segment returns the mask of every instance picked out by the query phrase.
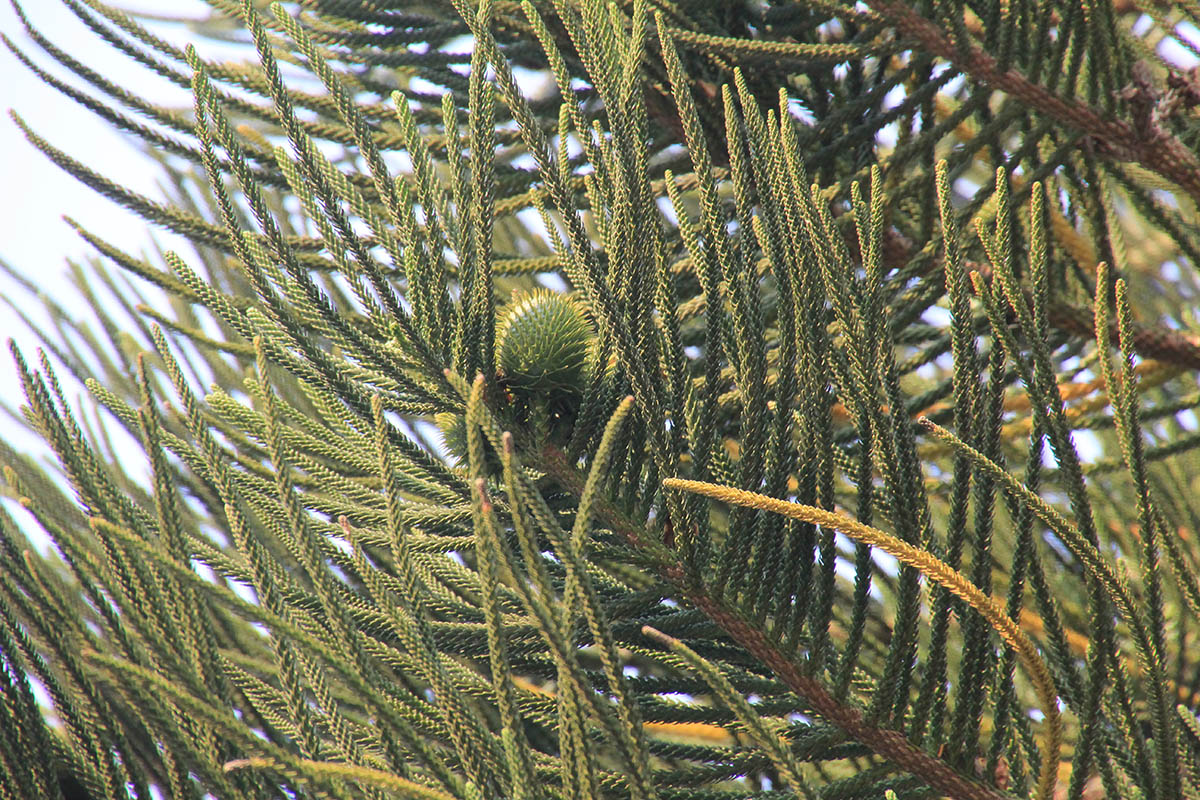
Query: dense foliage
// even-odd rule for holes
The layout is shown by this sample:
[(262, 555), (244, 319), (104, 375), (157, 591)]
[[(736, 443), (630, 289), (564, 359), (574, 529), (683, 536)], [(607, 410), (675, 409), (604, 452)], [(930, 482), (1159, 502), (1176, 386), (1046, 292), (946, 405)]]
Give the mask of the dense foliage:
[[(80, 228), (97, 255), (76, 277), (101, 326), (74, 319), (51, 297), (43, 353), (15, 353), (26, 421), (54, 452), (54, 467), (0, 443), (11, 513), (0, 513), (0, 798), (696, 798), (1200, 798), (1200, 494), (1197, 290), (1200, 79), (1181, 67), (1200, 8), (1153, 0), (806, 0), (535, 0), (315, 0), (271, 5), (215, 0), (183, 50), (152, 20), (91, 0), (62, 0), (103, 42), (192, 93), (192, 109), (156, 107), (31, 27), (13, 50), (50, 85), (141, 140), (171, 178), (168, 202), (132, 194), (116, 176), (27, 129), (29, 141), (86, 185), (192, 243), (191, 251), (138, 256)], [(209, 41), (242, 48), (245, 61), (202, 56)], [(57, 375), (87, 386), (91, 399), (71, 403)]]

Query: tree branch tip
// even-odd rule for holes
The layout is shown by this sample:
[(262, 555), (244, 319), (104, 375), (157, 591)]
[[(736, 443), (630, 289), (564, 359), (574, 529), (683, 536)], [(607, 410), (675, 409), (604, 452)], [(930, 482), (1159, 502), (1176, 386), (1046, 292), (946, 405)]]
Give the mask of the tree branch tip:
[(479, 494), (481, 505), (481, 509), (485, 514), (489, 513), (493, 510), (493, 506), (486, 484), (486, 480), (482, 477), (477, 477), (474, 481), (474, 487)]
[(665, 646), (670, 647), (678, 643), (678, 640), (664, 633), (649, 625), (643, 625), (641, 629), (642, 634), (657, 641)]

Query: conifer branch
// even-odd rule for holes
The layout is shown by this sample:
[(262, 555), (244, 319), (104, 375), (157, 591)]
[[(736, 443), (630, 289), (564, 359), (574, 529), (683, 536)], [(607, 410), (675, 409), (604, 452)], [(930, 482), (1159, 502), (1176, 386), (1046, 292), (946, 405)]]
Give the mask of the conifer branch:
[[(206, 0), (211, 14), (184, 26), (87, 0), (61, 2), (108, 49), (192, 96), (182, 109), (154, 102), (38, 25), (34, 3), (2, 40), (37, 80), (156, 153), (161, 195), (134, 192), (121, 164), (80, 160), (63, 130), (46, 135), (14, 116), (31, 145), (93, 192), (188, 240), (179, 252), (132, 253), (72, 221), (91, 251), (60, 285), (0, 262), (12, 318), (41, 341), (36, 354), (11, 348), (24, 401), (1, 440), (0, 585), (0, 796), (132, 800), (212, 794), (233, 800), (379, 800), (392, 794), (436, 800), (767, 800), (784, 794), (828, 798), (1200, 797), (1195, 620), (1200, 604), (1195, 456), (1200, 346), (1195, 323), (1200, 79), (1179, 70), (1165, 37), (1200, 56), (1180, 26), (1200, 23), (1195, 4), (876, 2), (737, 3), (575, 0), (413, 2)], [(50, 465), (16, 432), (21, 425), (44, 441)]]
[(1152, 108), (1144, 108), (1141, 119), (1135, 125), (1076, 101), (1065, 99), (1030, 80), (1015, 68), (1002, 70), (997, 59), (967, 42), (959, 41), (908, 6), (881, 0), (870, 0), (869, 5), (904, 34), (918, 40), (927, 51), (946, 59), (981, 84), (1006, 92), (1030, 107), (1050, 116), (1096, 142), (1097, 149), (1121, 160), (1137, 162), (1177, 185), (1195, 201), (1200, 203), (1200, 159), (1176, 137), (1151, 122)]
[[(802, 672), (759, 627), (715, 598), (707, 586), (681, 564), (659, 543), (649, 539), (615, 509), (606, 503), (597, 503), (597, 514), (636, 548), (648, 552), (657, 562), (657, 569), (687, 601), (702, 612), (810, 704), (816, 713), (879, 755), (890, 760), (956, 800), (1006, 800), (1005, 795), (961, 775), (944, 762), (914, 746), (901, 733), (871, 724), (862, 712), (838, 701), (817, 681)], [(548, 446), (541, 455), (557, 480), (572, 492), (582, 492), (583, 484), (560, 451)]]

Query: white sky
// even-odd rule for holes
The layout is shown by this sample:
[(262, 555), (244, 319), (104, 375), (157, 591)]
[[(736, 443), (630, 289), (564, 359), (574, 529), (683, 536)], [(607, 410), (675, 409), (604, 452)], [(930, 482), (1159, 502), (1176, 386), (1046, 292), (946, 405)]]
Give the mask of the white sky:
[[(14, 121), (6, 114), (0, 118), (0, 228), (0, 257), (18, 272), (33, 280), (66, 306), (86, 316), (86, 307), (67, 280), (67, 258), (81, 261), (95, 251), (62, 220), (67, 215), (117, 245), (137, 254), (150, 243), (151, 229), (146, 222), (81, 184), (29, 144)], [(6, 48), (0, 47), (0, 108), (16, 111), (35, 132), (67, 153), (138, 192), (157, 199), (163, 197), (156, 185), (163, 175), (157, 165), (139, 152), (136, 144), (107, 123), (41, 81)], [(63, 50), (120, 85), (157, 102), (180, 105), (188, 103), (187, 95), (128, 59), (87, 29), (64, 5), (48, 0), (27, 0), (23, 4), (31, 23)], [(50, 58), (28, 36), (8, 1), (0, 5), (0, 30), (39, 65), (80, 89), (89, 87)], [(193, 16), (207, 7), (197, 0), (123, 0), (122, 7)], [(15, 404), (22, 398), (7, 347), (0, 357), (0, 400)], [(0, 291), (37, 318), (38, 304), (6, 278), (0, 276)], [(3, 338), (13, 337), (30, 353), (36, 345), (34, 337), (12, 324), (3, 326)], [(161, 26), (155, 30), (172, 40), (185, 41), (188, 31), (182, 26)], [(154, 232), (161, 242), (168, 238), (161, 232)]]
[[(81, 184), (33, 147), (7, 113), (0, 117), (0, 258), (75, 315), (90, 319), (89, 308), (69, 279), (67, 259), (82, 262), (95, 252), (62, 218), (68, 216), (112, 243), (136, 255), (149, 247), (152, 235), (167, 248), (183, 248), (177, 237), (152, 228), (143, 220)], [(136, 143), (32, 74), (6, 47), (0, 46), (0, 109), (16, 111), (33, 131), (65, 152), (131, 189), (157, 200), (163, 197), (156, 184), (163, 176), (157, 164), (143, 155)], [(66, 7), (55, 0), (25, 0), (23, 4), (30, 22), (58, 47), (128, 90), (161, 104), (188, 105), (190, 96), (120, 54), (84, 26)], [(0, 340), (0, 402), (16, 409), (24, 399), (6, 339), (15, 339), (30, 360), (34, 361), (38, 340), (15, 319), (6, 305), (0, 305)], [(75, 87), (86, 90), (89, 86), (45, 54), (26, 32), (8, 1), (0, 4), (0, 31), (39, 66)], [(191, 16), (203, 14), (208, 6), (197, 0), (121, 0), (123, 8)], [(13, 302), (39, 324), (48, 320), (40, 302), (4, 274), (0, 274), (0, 297)], [(48, 446), (31, 431), (14, 425), (6, 415), (0, 417), (0, 435), (11, 445), (48, 458)], [(42, 533), (11, 500), (2, 501), (38, 548), (49, 544)], [(188, 40), (188, 30), (179, 24), (154, 27), (160, 36), (179, 43)], [(85, 390), (60, 373), (69, 400), (74, 406)]]

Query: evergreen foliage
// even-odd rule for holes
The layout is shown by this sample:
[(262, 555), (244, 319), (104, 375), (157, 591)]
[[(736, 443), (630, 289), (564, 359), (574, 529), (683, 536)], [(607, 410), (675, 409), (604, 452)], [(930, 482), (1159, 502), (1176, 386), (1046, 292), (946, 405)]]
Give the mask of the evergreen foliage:
[[(1200, 496), (1197, 290), (1200, 80), (1164, 59), (1161, 41), (1200, 19), (1195, 3), (1116, 0), (799, 0), (432, 0), (307, 0), (285, 4), (216, 0), (194, 36), (244, 46), (245, 61), (217, 61), (158, 37), (152, 22), (94, 0), (61, 0), (106, 43), (193, 94), (192, 109), (157, 108), (54, 45), (54, 31), (27, 30), (41, 56), (5, 42), (50, 84), (145, 143), (171, 177), (172, 203), (147, 199), (28, 128), (30, 142), (85, 184), (194, 246), (143, 258), (80, 228), (97, 255), (76, 277), (102, 325), (98, 331), (47, 301), (54, 323), (37, 355), (12, 350), (27, 402), (21, 413), (57, 457), (53, 468), (0, 442), (7, 495), (24, 509), (0, 515), (0, 798), (413, 798), (420, 800), (819, 798), (1200, 798)], [(91, 399), (69, 403), (58, 373), (87, 385)], [(26, 539), (31, 519), (54, 542), (49, 551)], [(170, 303), (148, 303), (145, 283), (165, 291)]]

